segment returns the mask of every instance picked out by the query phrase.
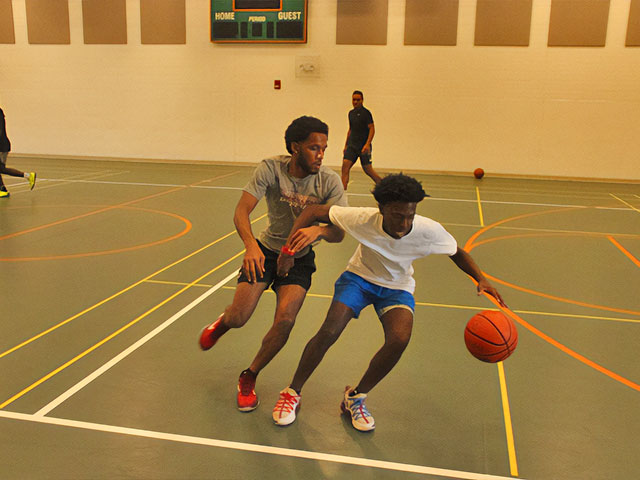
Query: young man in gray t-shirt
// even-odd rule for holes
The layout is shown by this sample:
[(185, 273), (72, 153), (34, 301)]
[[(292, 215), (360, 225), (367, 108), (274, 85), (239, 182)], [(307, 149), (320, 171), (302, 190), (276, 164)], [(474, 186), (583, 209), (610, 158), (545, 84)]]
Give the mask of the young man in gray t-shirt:
[[(340, 177), (322, 163), (328, 139), (328, 126), (318, 119), (305, 116), (294, 120), (285, 132), (286, 149), (291, 154), (269, 158), (262, 161), (245, 187), (235, 210), (234, 223), (246, 249), (236, 291), (232, 303), (216, 321), (202, 330), (199, 341), (202, 350), (209, 350), (227, 330), (244, 326), (255, 309), (262, 294), (269, 286), (276, 292), (277, 300), (274, 323), (263, 339), (261, 347), (249, 367), (240, 374), (237, 399), (239, 410), (247, 412), (256, 409), (259, 401), (254, 389), (257, 375), (285, 345), (311, 283), (311, 276), (315, 270), (314, 253), (311, 246), (294, 253), (284, 247), (296, 217), (309, 205), (325, 204), (347, 206), (346, 198)], [(331, 242), (340, 242), (345, 234), (339, 228), (331, 225), (312, 225), (303, 232), (313, 242), (322, 239)], [(263, 196), (267, 202), (269, 225), (256, 239), (252, 231), (249, 216)], [(277, 259), (280, 254), (294, 256), (294, 265), (285, 276), (277, 277)]]

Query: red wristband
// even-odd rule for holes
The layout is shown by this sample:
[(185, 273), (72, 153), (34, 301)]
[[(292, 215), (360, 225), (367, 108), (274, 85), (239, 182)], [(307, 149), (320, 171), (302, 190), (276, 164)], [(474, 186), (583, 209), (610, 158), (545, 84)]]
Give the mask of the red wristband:
[(293, 256), (295, 255), (295, 251), (290, 249), (285, 245), (286, 246), (283, 246), (280, 253), (288, 256)]

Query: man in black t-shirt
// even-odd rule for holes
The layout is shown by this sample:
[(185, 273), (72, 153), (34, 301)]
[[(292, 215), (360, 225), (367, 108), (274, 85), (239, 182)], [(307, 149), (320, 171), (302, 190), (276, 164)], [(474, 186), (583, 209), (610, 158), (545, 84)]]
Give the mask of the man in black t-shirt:
[(380, 182), (381, 178), (374, 170), (371, 163), (371, 155), (372, 147), (371, 143), (375, 133), (374, 121), (371, 112), (363, 106), (363, 93), (357, 90), (352, 93), (352, 104), (354, 108), (348, 113), (349, 123), (349, 128), (343, 153), (342, 176), (342, 182), (345, 190), (347, 189), (350, 170), (359, 157), (364, 171), (376, 184)]
[(7, 156), (11, 149), (11, 145), (6, 132), (5, 118), (3, 110), (0, 107), (0, 198), (8, 198), (10, 195), (5, 186), (2, 179), (2, 174), (18, 177), (25, 177), (29, 182), (30, 188), (33, 189), (36, 180), (36, 176), (35, 172), (22, 172), (16, 169), (6, 167)]

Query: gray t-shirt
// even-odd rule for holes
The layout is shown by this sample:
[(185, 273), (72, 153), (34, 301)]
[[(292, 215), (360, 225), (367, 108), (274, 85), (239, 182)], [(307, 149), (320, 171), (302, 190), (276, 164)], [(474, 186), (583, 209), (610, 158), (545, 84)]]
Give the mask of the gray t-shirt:
[[(301, 179), (293, 177), (288, 174), (288, 167), (292, 156), (282, 155), (263, 160), (255, 170), (252, 178), (243, 190), (250, 194), (259, 200), (264, 196), (267, 201), (269, 225), (259, 236), (260, 242), (271, 250), (278, 252), (285, 244), (295, 220), (307, 205), (324, 204), (347, 206), (346, 196), (340, 178), (337, 173), (322, 165), (318, 173)], [(296, 254), (296, 258), (304, 255), (310, 250), (307, 248)]]

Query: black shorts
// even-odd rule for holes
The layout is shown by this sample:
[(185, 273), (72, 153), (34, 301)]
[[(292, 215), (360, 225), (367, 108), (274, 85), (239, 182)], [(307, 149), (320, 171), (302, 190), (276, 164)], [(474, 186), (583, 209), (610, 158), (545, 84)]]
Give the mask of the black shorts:
[(354, 163), (360, 158), (361, 165), (367, 165), (371, 164), (371, 159), (372, 147), (371, 145), (369, 153), (362, 153), (362, 147), (358, 148), (357, 146), (352, 145), (348, 145), (344, 153), (344, 158)]
[[(315, 260), (315, 254), (312, 248), (302, 257), (295, 259), (294, 264), (286, 277), (279, 277), (276, 275), (277, 271), (277, 259), (279, 254), (267, 248), (258, 241), (258, 244), (265, 256), (265, 271), (262, 278), (258, 277), (258, 282), (267, 284), (266, 289), (270, 286), (275, 292), (280, 285), (298, 285), (307, 290), (311, 287), (312, 274), (316, 271)], [(251, 283), (241, 268), (237, 283)]]

